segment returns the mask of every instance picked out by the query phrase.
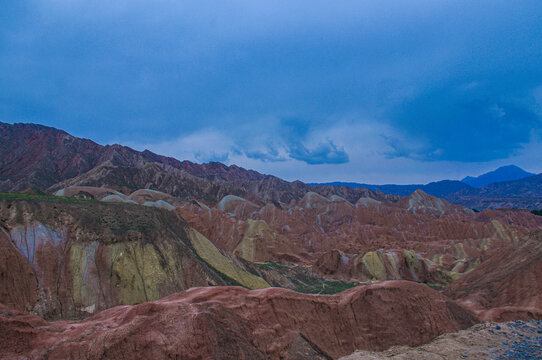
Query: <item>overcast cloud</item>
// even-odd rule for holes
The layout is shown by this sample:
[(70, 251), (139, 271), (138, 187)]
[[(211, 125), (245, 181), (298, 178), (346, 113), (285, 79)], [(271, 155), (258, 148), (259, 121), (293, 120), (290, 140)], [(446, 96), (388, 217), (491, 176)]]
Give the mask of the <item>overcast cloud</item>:
[(512, 162), (530, 171), (541, 172), (542, 86), (542, 5), (541, 1), (402, 1), (153, 1), (5, 0), (0, 11), (0, 120), (7, 122), (34, 122), (61, 128), (77, 136), (91, 138), (103, 144), (116, 142), (188, 160), (233, 163), (293, 180), (398, 183), (420, 182), (478, 174)]

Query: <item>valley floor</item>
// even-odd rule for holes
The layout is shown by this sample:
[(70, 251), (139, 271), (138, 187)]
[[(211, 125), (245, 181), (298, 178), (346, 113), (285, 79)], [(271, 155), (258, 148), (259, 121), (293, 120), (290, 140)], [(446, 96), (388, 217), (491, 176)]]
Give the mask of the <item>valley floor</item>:
[(442, 335), (430, 343), (416, 347), (395, 346), (383, 352), (358, 351), (348, 356), (342, 357), (341, 360), (369, 360), (392, 359), (402, 360), (419, 359), (427, 360), (484, 359), (506, 360), (511, 359), (531, 360), (542, 359), (542, 321), (533, 320), (525, 322), (519, 320), (502, 323), (489, 322), (478, 324), (468, 329)]

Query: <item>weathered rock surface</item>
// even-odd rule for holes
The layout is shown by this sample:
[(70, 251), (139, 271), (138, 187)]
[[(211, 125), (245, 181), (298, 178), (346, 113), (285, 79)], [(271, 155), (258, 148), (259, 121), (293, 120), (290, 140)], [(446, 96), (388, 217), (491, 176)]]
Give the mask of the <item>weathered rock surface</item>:
[(71, 187), (63, 188), (55, 192), (55, 196), (76, 198), (81, 199), (91, 199), (112, 202), (138, 204), (146, 206), (161, 208), (168, 210), (173, 210), (175, 206), (181, 203), (180, 200), (168, 194), (158, 191), (150, 189), (142, 189), (135, 191), (128, 195), (116, 190), (105, 187), (77, 186), (69, 186)]
[(303, 359), (334, 358), (351, 353), (356, 349), (382, 350), (394, 345), (419, 345), (430, 341), (441, 334), (466, 328), (474, 324), (475, 320), (472, 315), (427, 286), (405, 281), (393, 281), (358, 287), (333, 296), (305, 295), (278, 288), (251, 291), (237, 287), (216, 287), (194, 288), (157, 301), (133, 306), (116, 307), (79, 322), (46, 322), (39, 318), (0, 308), (0, 328), (4, 337), (0, 347), (0, 355), (4, 358), (29, 357), (33, 358), (98, 359), (138, 358), (167, 359), (173, 358), (192, 359), (206, 358), (219, 359)]
[(329, 198), (310, 192), (297, 202), (290, 204), (268, 204), (255, 209), (252, 204), (248, 212), (246, 203), (237, 197), (227, 212), (217, 207), (208, 207), (196, 202), (184, 203), (175, 210), (195, 228), (211, 240), (217, 247), (250, 261), (263, 262), (288, 262), (313, 266), (323, 274), (337, 279), (358, 281), (403, 279), (440, 284), (448, 284), (474, 268), (489, 249), (510, 248), (530, 231), (542, 229), (542, 218), (524, 211), (502, 211), (488, 210), (478, 213), (417, 191), (410, 196), (393, 203), (377, 201), (371, 198), (362, 198), (355, 205), (335, 195)]
[(33, 124), (8, 124), (0, 122), (0, 191), (21, 191), (31, 188), (44, 189), (58, 182), (81, 174), (88, 171), (98, 164), (101, 153), (98, 149), (103, 148), (90, 140), (76, 138), (63, 131), (49, 127)]
[[(166, 194), (151, 190), (140, 190), (128, 195), (118, 193), (104, 196), (114, 190), (73, 187), (65, 189), (65, 194), (91, 193), (107, 201), (109, 196), (120, 196), (127, 201), (149, 202), (168, 201), (178, 206), (175, 211), (188, 221), (204, 239), (208, 238), (231, 258), (221, 262), (220, 271), (233, 278), (239, 278), (237, 269), (259, 275), (274, 285), (296, 288), (311, 286), (315, 278), (301, 273), (294, 267), (278, 267), (274, 272), (239, 262), (235, 256), (250, 262), (268, 262), (301, 265), (311, 268), (324, 277), (351, 282), (359, 282), (403, 279), (443, 286), (458, 280), (475, 269), (483, 261), (496, 255), (503, 256), (517, 250), (528, 231), (542, 229), (542, 218), (524, 211), (502, 211), (488, 210), (477, 213), (418, 191), (394, 203), (375, 201), (359, 201), (354, 205), (336, 194), (329, 198), (310, 192), (297, 202), (290, 204), (269, 204), (261, 206), (236, 196), (227, 196), (213, 208), (196, 201), (184, 203)], [(503, 290), (499, 297), (492, 293), (486, 296), (494, 300), (495, 305), (474, 299), (460, 300), (485, 319), (498, 320), (512, 319), (516, 316), (525, 319), (538, 317), (542, 305), (528, 292), (516, 291), (514, 297), (495, 302), (510, 290)], [(506, 277), (499, 275), (492, 281), (500, 286), (526, 288), (531, 284), (536, 284), (527, 290), (537, 291), (536, 279), (530, 274), (503, 281)], [(266, 285), (258, 278), (254, 283), (245, 275), (245, 283), (250, 287), (262, 287)], [(461, 284), (458, 288), (467, 293), (472, 288)], [(531, 258), (537, 253), (536, 249), (529, 249)], [(476, 270), (470, 278), (481, 278)], [(216, 255), (203, 259), (212, 262)], [(506, 264), (515, 264), (507, 257)], [(198, 252), (207, 253), (201, 246)]]
[(10, 236), (4, 228), (0, 227), (0, 303), (12, 308), (23, 311), (31, 311), (38, 298), (38, 294), (35, 290), (38, 286), (38, 282), (31, 266), (21, 253), (14, 247), (10, 240)]
[(240, 283), (247, 287), (258, 288), (269, 286), (264, 280), (241, 269), (233, 262), (222, 254), (209, 240), (189, 227), (184, 221), (171, 211), (128, 204), (110, 204), (96, 201), (11, 198), (0, 197), (0, 245), (4, 251), (0, 252), (0, 302), (21, 310), (28, 310), (47, 318), (69, 318), (85, 316), (113, 306), (151, 301), (194, 286), (223, 285)]
[(351, 355), (340, 358), (342, 360), (382, 360), (386, 359), (405, 360), (446, 360), (469, 359), (542, 359), (542, 322), (533, 320), (528, 322), (518, 321), (512, 321), (504, 323), (482, 323), (456, 333), (450, 333), (442, 335), (430, 343), (417, 347), (395, 346), (382, 352), (366, 351), (357, 351)]
[(542, 232), (535, 232), (515, 244), (513, 248), (491, 252), (487, 259), (477, 266), (474, 270), (446, 288), (444, 293), (458, 300), (463, 306), (472, 310), (483, 320), (490, 321), (504, 321), (516, 319), (542, 319)]

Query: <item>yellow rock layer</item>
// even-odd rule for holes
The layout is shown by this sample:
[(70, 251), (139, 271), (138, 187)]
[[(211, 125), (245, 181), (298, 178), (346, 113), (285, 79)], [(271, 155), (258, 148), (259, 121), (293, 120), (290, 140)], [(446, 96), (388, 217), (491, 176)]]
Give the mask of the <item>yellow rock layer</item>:
[(158, 254), (155, 248), (150, 244), (141, 245), (140, 243), (129, 243), (127, 244), (118, 244), (111, 245), (111, 257), (116, 260), (112, 264), (112, 270), (113, 274), (117, 274), (118, 281), (114, 286), (120, 289), (120, 299), (122, 303), (128, 304), (139, 303), (145, 301), (153, 301), (160, 298), (159, 285), (165, 282), (167, 278), (166, 271), (160, 263)]
[(381, 281), (387, 279), (386, 267), (380, 256), (380, 253), (376, 251), (372, 251), (364, 254), (362, 258), (362, 262), (366, 270), (371, 276), (373, 280), (377, 280)]
[[(167, 273), (168, 269), (163, 267), (160, 261), (160, 256), (154, 246), (150, 244), (132, 243), (109, 244), (106, 251), (109, 255), (111, 267), (111, 284), (118, 292), (119, 301), (124, 304), (136, 304), (141, 302), (159, 300), (162, 296), (159, 291), (160, 285), (164, 283), (168, 277)], [(88, 277), (89, 272), (97, 271), (93, 263), (95, 255), (92, 250), (93, 244), (76, 243), (72, 245), (70, 257), (75, 304), (90, 304), (97, 296), (95, 287), (103, 285), (85, 281)]]
[(443, 260), (443, 254), (435, 254), (432, 261), (435, 265), (442, 266)]
[(419, 260), (418, 255), (414, 250), (405, 250), (404, 253), (407, 263), (408, 266), (411, 270), (414, 273), (419, 270), (421, 265)]
[(458, 243), (454, 245), (456, 252), (455, 258), (458, 259), (464, 259), (468, 258), (468, 256), (465, 251), (464, 246), (462, 243)]
[(188, 232), (190, 240), (194, 248), (200, 257), (214, 268), (220, 272), (235, 280), (244, 286), (251, 289), (257, 289), (271, 287), (265, 280), (242, 269), (229, 259), (222, 254), (214, 245), (214, 244), (199, 232), (191, 228)]
[(485, 251), (488, 250), (491, 246), (491, 239), (489, 238), (484, 238), (482, 242), (479, 247), (479, 250)]
[(462, 274), (454, 272), (455, 271), (450, 271), (442, 269), (438, 269), (439, 274), (443, 281), (448, 284), (453, 282), (459, 279), (462, 275)]
[(240, 241), (235, 250), (242, 258), (248, 261), (255, 262), (266, 261), (265, 256), (265, 249), (257, 247), (264, 245), (262, 241), (267, 238), (272, 240), (271, 243), (276, 239), (276, 234), (271, 230), (266, 222), (262, 220), (258, 220), (248, 219), (248, 226), (241, 241)]
[(75, 303), (82, 303), (82, 299), (86, 299), (86, 290), (83, 285), (84, 285), (82, 278), (84, 250), (84, 247), (80, 246), (80, 244), (76, 244), (71, 246), (70, 260), (70, 264), (71, 272), (73, 277), (72, 281), (73, 285), (73, 297)]
[(491, 222), (495, 229), (498, 237), (507, 242), (513, 244), (518, 241), (516, 233), (512, 231), (510, 231), (497, 220), (493, 219), (495, 220), (491, 220)]

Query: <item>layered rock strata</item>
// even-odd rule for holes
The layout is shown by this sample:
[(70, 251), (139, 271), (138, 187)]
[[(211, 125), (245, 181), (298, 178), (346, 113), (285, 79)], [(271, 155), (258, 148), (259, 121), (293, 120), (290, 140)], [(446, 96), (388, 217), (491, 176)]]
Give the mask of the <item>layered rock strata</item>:
[(4, 358), (39, 358), (116, 359), (120, 358), (185, 359), (330, 359), (351, 353), (356, 349), (382, 350), (394, 345), (419, 345), (430, 341), (441, 334), (467, 328), (475, 323), (473, 316), (437, 292), (423, 285), (404, 281), (392, 281), (355, 288), (333, 296), (305, 295), (277, 288), (250, 291), (239, 287), (211, 287), (191, 289), (154, 302), (112, 308), (80, 322), (47, 322), (39, 318), (0, 307), (0, 328), (4, 337), (0, 347), (0, 355)]
[(27, 310), (50, 319), (82, 317), (113, 306), (151, 301), (196, 286), (239, 284), (252, 288), (260, 288), (269, 286), (264, 280), (243, 270), (225, 256), (205, 237), (189, 227), (184, 221), (171, 211), (128, 204), (111, 204), (95, 201), (11, 198), (0, 198), (0, 246), (4, 251), (0, 252), (0, 302), (20, 310)]

